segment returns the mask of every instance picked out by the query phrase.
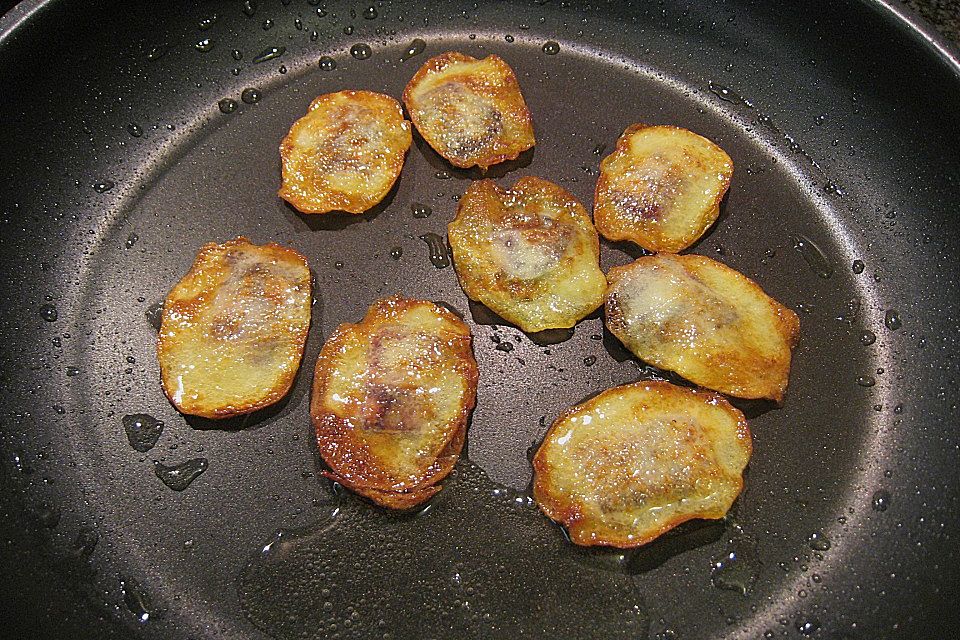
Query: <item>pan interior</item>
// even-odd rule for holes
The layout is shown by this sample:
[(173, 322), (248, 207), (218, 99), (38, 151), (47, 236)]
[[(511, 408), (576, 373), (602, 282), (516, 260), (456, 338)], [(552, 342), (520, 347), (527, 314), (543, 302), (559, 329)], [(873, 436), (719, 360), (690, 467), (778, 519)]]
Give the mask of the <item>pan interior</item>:
[[(876, 354), (861, 345), (856, 328), (873, 312), (869, 292), (848, 268), (856, 249), (845, 239), (828, 199), (817, 196), (804, 170), (734, 105), (642, 67), (562, 42), (560, 55), (545, 55), (537, 43), (505, 43), (502, 38), (432, 38), (421, 57), (397, 63), (404, 46), (387, 47), (368, 61), (339, 56), (335, 72), (300, 69), (261, 85), (262, 100), (212, 117), (195, 133), (172, 145), (116, 209), (82, 278), (82, 309), (102, 310), (87, 326), (94, 336), (70, 355), (88, 368), (71, 389), (74, 407), (87, 407), (99, 428), (73, 432), (88, 485), (97, 487), (100, 511), (116, 528), (113, 547), (125, 563), (142, 569), (154, 601), (179, 614), (178, 594), (191, 594), (190, 615), (232, 627), (239, 596), (246, 619), (276, 637), (319, 637), (336, 630), (365, 636), (382, 627), (396, 638), (447, 630), (505, 636), (580, 629), (576, 637), (591, 637), (600, 619), (605, 637), (631, 637), (660, 618), (686, 630), (685, 638), (710, 635), (711, 619), (691, 620), (682, 603), (694, 591), (704, 608), (746, 618), (769, 618), (767, 607), (751, 610), (786, 584), (807, 582), (811, 574), (775, 569), (811, 563), (814, 573), (826, 573), (843, 546), (814, 554), (807, 538), (840, 541), (846, 488), (856, 483), (860, 451), (869, 446), (873, 398), (855, 380), (876, 370)], [(733, 156), (737, 170), (722, 218), (695, 250), (742, 270), (800, 314), (804, 330), (784, 408), (747, 404), (756, 448), (744, 493), (726, 522), (692, 524), (637, 552), (574, 549), (531, 505), (529, 452), (562, 409), (605, 388), (657, 374), (627, 355), (594, 315), (569, 335), (532, 339), (467, 301), (451, 268), (435, 269), (420, 235), (443, 232), (473, 174), (448, 167), (418, 138), (396, 187), (381, 207), (366, 215), (303, 216), (278, 199), (277, 141), (317, 94), (348, 88), (370, 89), (397, 96), (419, 62), (449, 48), (478, 56), (496, 52), (514, 66), (534, 118), (539, 143), (533, 153), (491, 173), (507, 186), (525, 174), (553, 179), (590, 204), (598, 164), (624, 127), (637, 121), (681, 125), (713, 139)], [(417, 516), (390, 516), (345, 495), (336, 495), (320, 476), (308, 415), (310, 371), (321, 341), (341, 322), (358, 321), (372, 300), (395, 293), (445, 302), (464, 315), (473, 330), (481, 380), (466, 456), (441, 496)], [(281, 407), (225, 427), (177, 415), (161, 394), (149, 314), (204, 244), (240, 236), (292, 246), (308, 257), (317, 280), (313, 327), (305, 362), (293, 391)], [(166, 424), (159, 447), (143, 455), (128, 446), (120, 417), (141, 412)], [(153, 462), (169, 465), (202, 456), (211, 467), (183, 493), (173, 493), (154, 477)], [(603, 244), (604, 268), (633, 259), (624, 245)], [(833, 425), (834, 402), (858, 403), (854, 424)], [(829, 266), (795, 249), (796, 235), (818, 246)], [(429, 218), (413, 215), (417, 204), (431, 207)], [(797, 509), (812, 526), (794, 527)], [(824, 323), (813, 319), (825, 315), (843, 317)], [(811, 452), (811, 433), (823, 444)]]

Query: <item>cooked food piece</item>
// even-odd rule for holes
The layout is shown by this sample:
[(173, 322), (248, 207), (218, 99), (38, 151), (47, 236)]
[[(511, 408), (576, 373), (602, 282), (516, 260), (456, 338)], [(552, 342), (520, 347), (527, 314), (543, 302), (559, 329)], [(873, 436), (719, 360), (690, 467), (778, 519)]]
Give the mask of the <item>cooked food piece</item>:
[(602, 304), (607, 281), (599, 267), (599, 244), (597, 234), (584, 207), (565, 189), (540, 178), (524, 176), (510, 189), (502, 189), (490, 180), (475, 181), (460, 200), (457, 216), (448, 226), (448, 236), (460, 282), (470, 298), (484, 304), (508, 321), (529, 332), (570, 327)]
[(406, 299), (396, 296), (375, 302), (359, 324), (341, 323), (323, 347), (316, 366), (311, 403), (311, 414), (321, 455), (330, 469), (323, 475), (383, 506), (402, 510), (421, 503), (442, 489), (437, 483), (449, 474), (458, 457), (463, 444), (468, 416), (475, 403), (478, 374), (468, 327), (451, 312), (431, 302)]
[(341, 211), (357, 214), (372, 208), (387, 195), (399, 175), (412, 140), (410, 123), (404, 119), (401, 106), (396, 100), (386, 95), (365, 91), (343, 91), (319, 96), (311, 104), (306, 115), (295, 122), (280, 146), (282, 162), (282, 184), (278, 194), (303, 213), (323, 213)]
[(742, 473), (748, 463), (752, 448), (750, 434), (743, 414), (718, 395), (651, 380), (608, 389), (597, 396), (562, 413), (552, 425), (534, 458), (534, 497), (546, 516), (566, 526), (570, 539), (578, 545), (641, 546), (683, 522), (694, 518), (717, 519), (725, 515), (743, 487)]
[(634, 124), (618, 139), (615, 151), (601, 162), (599, 179), (596, 187), (594, 218), (598, 231), (610, 240), (629, 240), (650, 251), (675, 253), (688, 247), (701, 237), (718, 217), (720, 203), (729, 186), (733, 170), (732, 160), (721, 148), (709, 140), (685, 129), (671, 126), (650, 126)]
[(498, 56), (490, 55), (481, 60), (456, 52), (447, 52), (429, 60), (423, 65), (406, 86), (403, 99), (411, 118), (421, 135), (436, 152), (457, 167), (466, 168), (477, 166), (484, 170), (494, 164), (513, 159), (535, 144), (532, 122), (513, 70)]
[(639, 358), (660, 368), (670, 370), (699, 385), (737, 397), (781, 401), (788, 382), (792, 349), (799, 336), (799, 321), (796, 314), (765, 294), (757, 284), (733, 269), (704, 256), (659, 254), (640, 258), (631, 264), (611, 269), (607, 275), (609, 282), (605, 306), (607, 327)]
[(181, 413), (216, 419), (246, 414), (275, 403), (288, 393), (300, 364), (311, 318), (311, 276), (306, 259), (295, 250), (274, 244), (255, 245), (240, 237), (223, 244), (208, 243), (201, 249), (190, 271), (171, 290), (164, 302), (157, 348), (163, 388), (169, 399)]

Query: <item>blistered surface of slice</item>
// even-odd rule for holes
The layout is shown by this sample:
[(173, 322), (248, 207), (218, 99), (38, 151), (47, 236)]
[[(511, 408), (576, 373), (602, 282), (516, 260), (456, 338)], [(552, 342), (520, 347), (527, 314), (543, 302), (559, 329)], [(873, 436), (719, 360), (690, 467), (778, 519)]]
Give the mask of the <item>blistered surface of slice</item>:
[(282, 165), (282, 184), (278, 194), (303, 213), (323, 213), (334, 211), (361, 213), (378, 204), (389, 192), (399, 175), (412, 140), (410, 123), (404, 119), (399, 102), (388, 96), (367, 91), (342, 91), (319, 96), (311, 104), (306, 115), (295, 122), (280, 146)]
[(406, 508), (421, 503), (441, 489), (437, 483), (449, 474), (462, 448), (468, 416), (474, 405), (478, 376), (468, 327), (451, 312), (431, 302), (405, 299), (395, 296), (373, 304), (360, 324), (340, 324), (323, 347), (316, 366), (311, 403), (311, 413), (321, 455), (330, 469), (325, 475), (377, 503), (392, 508)]
[(546, 515), (565, 526), (572, 541), (580, 545), (641, 546), (685, 521), (696, 518), (723, 518), (743, 487), (742, 473), (751, 455), (751, 437), (743, 414), (716, 394), (650, 381), (613, 388), (561, 414), (551, 427), (534, 458), (534, 497)]
[(158, 352), (163, 388), (171, 401), (182, 413), (210, 418), (224, 418), (248, 413), (277, 402), (289, 391), (300, 363), (311, 317), (311, 276), (306, 259), (295, 250), (272, 244), (257, 246), (242, 237), (222, 244), (209, 243), (201, 249), (189, 273), (171, 289), (164, 303), (158, 342)]
[(404, 90), (403, 99), (411, 118), (421, 135), (435, 151), (454, 165), (463, 168), (478, 166), (483, 169), (506, 160), (514, 159), (535, 144), (532, 121), (513, 70), (498, 56), (490, 55), (481, 60), (456, 52), (447, 52), (427, 61), (412, 78)]
[(602, 304), (606, 281), (599, 267), (599, 244), (597, 234), (585, 209), (568, 191), (554, 184), (536, 177), (523, 177), (510, 189), (502, 189), (490, 180), (475, 181), (460, 200), (457, 216), (448, 226), (448, 236), (460, 282), (469, 297), (484, 304), (508, 321), (529, 332), (571, 327)]
[(596, 187), (594, 217), (597, 230), (610, 240), (629, 240), (651, 251), (675, 253), (695, 243), (718, 218), (720, 203), (729, 186), (733, 170), (732, 160), (721, 148), (706, 138), (679, 127), (633, 125), (618, 139), (615, 151), (601, 162), (599, 179)]
[(799, 321), (795, 313), (767, 295), (757, 284), (742, 274), (716, 261), (702, 256), (660, 254), (640, 258), (631, 264), (611, 269), (607, 275), (609, 282), (605, 305), (607, 327), (640, 359), (664, 369), (670, 370), (699, 385), (737, 397), (781, 401), (788, 382), (792, 350), (799, 336)]

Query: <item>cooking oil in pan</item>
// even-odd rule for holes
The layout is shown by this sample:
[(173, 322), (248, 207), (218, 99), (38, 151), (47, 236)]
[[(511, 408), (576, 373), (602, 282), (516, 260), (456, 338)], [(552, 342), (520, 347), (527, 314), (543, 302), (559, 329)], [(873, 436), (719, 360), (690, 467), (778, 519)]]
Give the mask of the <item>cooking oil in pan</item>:
[(374, 637), (410, 638), (433, 637), (594, 637), (596, 620), (606, 620), (604, 638), (647, 638), (649, 623), (644, 600), (633, 578), (621, 572), (605, 571), (569, 559), (569, 547), (552, 524), (539, 515), (529, 495), (499, 487), (477, 466), (463, 459), (441, 493), (427, 507), (413, 514), (392, 513), (369, 505), (352, 496), (345, 496), (311, 528), (280, 532), (255, 550), (237, 582), (241, 606), (252, 623), (275, 638)]
[(420, 236), (420, 239), (427, 243), (428, 247), (430, 262), (438, 269), (447, 268), (450, 264), (450, 259), (444, 238), (438, 234), (430, 232)]
[(208, 460), (205, 458), (195, 458), (173, 466), (168, 466), (158, 462), (154, 463), (155, 473), (160, 480), (167, 486), (175, 491), (183, 491), (198, 477), (208, 468)]

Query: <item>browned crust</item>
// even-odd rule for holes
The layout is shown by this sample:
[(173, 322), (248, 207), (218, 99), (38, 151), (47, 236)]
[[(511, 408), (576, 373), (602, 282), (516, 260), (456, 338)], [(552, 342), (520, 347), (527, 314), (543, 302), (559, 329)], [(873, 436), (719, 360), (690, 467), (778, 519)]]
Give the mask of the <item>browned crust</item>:
[[(476, 62), (477, 59), (459, 52), (452, 51), (441, 54), (430, 59), (418, 70), (405, 87), (402, 98), (412, 121), (420, 134), (436, 152), (452, 164), (460, 168), (480, 167), (484, 171), (491, 166), (509, 160), (515, 160), (521, 153), (535, 146), (532, 118), (522, 94), (519, 83), (513, 70), (503, 59), (493, 53), (482, 60), (491, 60), (506, 73), (503, 87), (492, 87), (484, 83), (472, 82), (471, 76), (462, 76), (466, 85), (481, 95), (490, 95), (503, 113), (507, 111), (524, 123), (530, 139), (529, 144), (512, 140), (502, 141), (498, 138), (498, 144), (484, 155), (464, 160), (446, 155), (441, 150), (442, 145), (430, 127), (423, 128), (417, 106), (412, 99), (412, 92), (420, 82), (430, 74), (439, 72), (451, 65), (463, 62)], [(503, 109), (504, 105), (511, 109)]]
[(312, 112), (339, 97), (345, 97), (368, 106), (376, 105), (382, 120), (381, 127), (402, 126), (405, 121), (400, 103), (392, 97), (375, 92), (347, 90), (339, 92), (324, 94), (315, 98), (308, 107), (307, 114), (296, 121), (281, 142), (279, 147), (281, 159), (282, 183), (277, 195), (287, 201), (299, 211), (308, 214), (321, 214), (339, 211), (354, 214), (363, 213), (377, 204), (389, 193), (399, 176), (405, 161), (406, 153), (413, 141), (410, 135), (402, 149), (393, 149), (386, 167), (391, 176), (389, 183), (382, 189), (363, 194), (347, 194), (330, 190), (314, 195), (300, 193), (292, 186), (296, 173), (306, 173), (297, 161), (295, 135), (299, 126), (303, 126)]
[[(222, 244), (211, 242), (203, 245), (189, 271), (169, 292), (164, 302), (161, 319), (161, 326), (157, 339), (158, 360), (161, 364), (161, 386), (165, 395), (178, 411), (184, 414), (219, 420), (248, 414), (276, 403), (287, 395), (298, 372), (309, 330), (309, 323), (301, 330), (289, 332), (289, 342), (299, 346), (296, 363), (268, 394), (257, 400), (221, 408), (205, 409), (201, 406), (187, 406), (177, 402), (171, 390), (174, 381), (167, 379), (166, 369), (162, 364), (169, 353), (165, 338), (164, 325), (173, 314), (181, 315), (190, 314), (205, 304), (206, 298), (202, 296), (182, 301), (176, 301), (171, 298), (183, 283), (198, 276), (206, 260), (209, 256), (236, 246), (253, 245), (247, 238), (240, 236)], [(296, 261), (309, 271), (307, 259), (296, 250), (272, 242), (259, 246), (259, 250), (267, 250), (280, 261)]]
[[(650, 251), (657, 252), (676, 253), (685, 249), (697, 242), (715, 222), (718, 215), (714, 215), (698, 236), (689, 241), (674, 239), (654, 238), (631, 225), (625, 224), (611, 209), (615, 208), (613, 204), (607, 202), (609, 198), (610, 180), (606, 167), (621, 155), (629, 154), (630, 137), (641, 130), (655, 127), (693, 133), (729, 159), (729, 155), (723, 149), (707, 138), (688, 130), (671, 125), (652, 125), (641, 123), (636, 123), (627, 127), (618, 139), (613, 152), (601, 161), (598, 180), (594, 192), (594, 223), (599, 233), (611, 241), (630, 241)], [(732, 179), (733, 165), (731, 158), (730, 163), (731, 169), (723, 187), (717, 194), (710, 205), (718, 214), (720, 204), (728, 190)]]
[[(448, 475), (457, 461), (464, 442), (469, 415), (475, 405), (479, 373), (473, 355), (469, 328), (452, 312), (431, 302), (392, 297), (375, 302), (359, 324), (344, 323), (337, 328), (322, 348), (316, 364), (311, 401), (311, 415), (321, 456), (330, 469), (325, 476), (385, 507), (400, 509), (413, 507), (428, 499), (440, 490), (438, 483)], [(449, 332), (450, 345), (456, 343), (455, 365), (465, 381), (465, 389), (456, 418), (447, 425), (445, 445), (439, 455), (423, 468), (415, 480), (398, 483), (381, 469), (348, 420), (341, 418), (325, 407), (323, 401), (335, 364), (337, 353), (349, 337), (359, 330), (368, 339), (372, 329), (419, 305), (428, 305), (454, 327), (457, 333)]]
[[(693, 519), (721, 519), (727, 514), (725, 510), (705, 511), (680, 515), (664, 523), (658, 528), (644, 532), (632, 539), (617, 535), (608, 529), (600, 534), (588, 527), (580, 508), (571, 500), (565, 500), (563, 496), (558, 496), (551, 482), (551, 468), (545, 452), (545, 448), (542, 444), (532, 460), (534, 472), (533, 496), (542, 512), (552, 520), (565, 526), (572, 542), (582, 546), (611, 546), (621, 548), (635, 548), (649, 543), (673, 528)], [(710, 391), (680, 387), (664, 381), (642, 381), (608, 389), (583, 403), (565, 409), (552, 424), (544, 438), (545, 443), (570, 416), (590, 407), (609, 395), (636, 387), (654, 389), (664, 394), (688, 395), (719, 406), (736, 418), (738, 442), (742, 442), (748, 459), (752, 453), (752, 439), (748, 424), (743, 413), (722, 396)], [(737, 494), (741, 492), (744, 485), (742, 475), (737, 479), (738, 485)]]
[[(611, 268), (607, 273), (608, 285), (607, 301), (605, 305), (605, 324), (619, 340), (624, 334), (625, 326), (618, 306), (611, 304), (610, 294), (621, 276), (639, 263), (671, 260), (679, 263), (686, 271), (691, 272), (684, 262), (716, 266), (743, 281), (759, 296), (768, 302), (777, 320), (778, 333), (783, 338), (791, 352), (799, 340), (800, 323), (797, 314), (770, 296), (752, 279), (722, 263), (704, 256), (693, 254), (678, 255), (660, 254), (651, 256), (642, 256), (632, 263)], [(687, 376), (685, 372), (675, 371), (696, 384), (736, 397), (748, 399), (769, 399), (781, 404), (788, 384), (793, 353), (784, 364), (771, 360), (758, 364), (756, 368), (762, 367), (784, 369), (776, 384), (759, 382), (741, 376), (736, 383), (720, 385), (713, 380), (705, 380), (697, 376)], [(737, 362), (732, 363), (716, 358), (711, 358), (711, 369), (715, 371), (738, 371)], [(674, 371), (669, 365), (655, 356), (635, 354), (646, 362), (663, 369)]]

